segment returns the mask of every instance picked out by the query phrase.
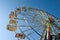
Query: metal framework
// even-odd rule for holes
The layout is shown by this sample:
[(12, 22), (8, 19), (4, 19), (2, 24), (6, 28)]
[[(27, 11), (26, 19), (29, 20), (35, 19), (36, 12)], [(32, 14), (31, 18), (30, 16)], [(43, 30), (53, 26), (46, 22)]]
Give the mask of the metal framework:
[(51, 40), (51, 35), (55, 35), (54, 36), (56, 35), (57, 36), (56, 39), (54, 38), (52, 39), (56, 40), (58, 39), (58, 34), (60, 31), (60, 19), (49, 13), (40, 9), (36, 8), (29, 7), (29, 8), (24, 6), (24, 7), (17, 8), (9, 14), (9, 16), (10, 20), (8, 25), (7, 26), (7, 30), (15, 32), (15, 34), (18, 34), (14, 36), (18, 39), (16, 40), (22, 40), (20, 39), (25, 40)]

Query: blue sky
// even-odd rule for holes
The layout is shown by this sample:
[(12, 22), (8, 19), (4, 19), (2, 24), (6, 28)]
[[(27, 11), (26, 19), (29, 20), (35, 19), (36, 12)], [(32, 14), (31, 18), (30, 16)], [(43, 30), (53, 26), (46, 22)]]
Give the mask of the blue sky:
[(14, 32), (10, 32), (7, 30), (6, 29), (6, 25), (8, 24), (9, 20), (8, 15), (9, 17), (9, 13), (17, 7), (20, 7), (25, 6), (30, 7), (31, 6), (32, 7), (39, 8), (48, 12), (58, 17), (59, 19), (60, 17), (60, 0), (0, 0), (0, 40), (14, 40), (14, 34), (15, 36)]

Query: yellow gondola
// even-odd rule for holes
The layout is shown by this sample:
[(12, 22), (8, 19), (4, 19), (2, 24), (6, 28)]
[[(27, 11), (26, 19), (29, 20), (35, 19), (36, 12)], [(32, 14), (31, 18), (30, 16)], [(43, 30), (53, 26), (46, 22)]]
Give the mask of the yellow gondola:
[(10, 20), (9, 23), (12, 24), (17, 24), (17, 21), (15, 20)]
[(15, 26), (7, 25), (7, 30), (12, 31), (16, 31), (17, 30), (17, 26)]
[(11, 12), (11, 14), (9, 16), (10, 19), (14, 19), (15, 17), (15, 16), (14, 12)]

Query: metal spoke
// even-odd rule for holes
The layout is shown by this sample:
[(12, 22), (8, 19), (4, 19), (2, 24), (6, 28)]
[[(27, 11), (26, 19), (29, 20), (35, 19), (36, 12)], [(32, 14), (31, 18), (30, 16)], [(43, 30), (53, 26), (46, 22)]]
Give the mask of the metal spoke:
[[(20, 7), (20, 8), (15, 9), (14, 11), (12, 11), (11, 15), (9, 15), (10, 17), (9, 18), (10, 18), (10, 20), (16, 20), (18, 22), (15, 24), (13, 23), (13, 21), (12, 21), (12, 23), (9, 23), (10, 25), (14, 25), (15, 26), (16, 25), (18, 27), (17, 29), (19, 29), (19, 31), (18, 30), (13, 32), (15, 32), (16, 35), (17, 31), (20, 33), (20, 32), (26, 35), (26, 37), (28, 40), (32, 40), (33, 39), (33, 40), (37, 40), (34, 38), (34, 36), (32, 36), (33, 33), (37, 34), (40, 38), (39, 40), (44, 40), (45, 37), (47, 37), (48, 34), (47, 34), (48, 31), (47, 29), (49, 29), (47, 25), (47, 23), (50, 24), (51, 27), (50, 27), (51, 29), (49, 31), (51, 34), (56, 34), (57, 35), (57, 33), (55, 33), (60, 31), (60, 23), (59, 23), (60, 22), (60, 19), (54, 16), (55, 16), (45, 11), (41, 10), (37, 8), (37, 9), (36, 8), (31, 8), (31, 7), (27, 8), (24, 6), (24, 7)], [(51, 23), (49, 17), (52, 16), (53, 19), (55, 21)], [(17, 40), (21, 40), (20, 38), (17, 38)], [(28, 32), (28, 33), (25, 33), (25, 32)], [(30, 30), (31, 32), (29, 32)], [(25, 28), (23, 29), (23, 28)], [(32, 37), (30, 38), (30, 37)], [(31, 38), (33, 38), (31, 39)], [(11, 28), (12, 29), (12, 28)], [(51, 32), (50, 31), (51, 31)]]
[(40, 39), (41, 40), (42, 40), (43, 36), (44, 38), (44, 33), (46, 36), (46, 31), (47, 31), (45, 27), (42, 33), (42, 35)]
[(34, 39), (32, 40), (35, 40), (31, 35), (30, 36), (32, 38)]
[(53, 25), (57, 28), (58, 28), (59, 31), (60, 29), (55, 23)]
[[(28, 36), (34, 33), (34, 31), (32, 32), (31, 32), (26, 36)], [(39, 31), (41, 29), (36, 30)], [(40, 33), (39, 37), (41, 35)]]
[[(25, 33), (21, 30), (20, 26), (19, 28), (22, 34), (23, 32), (23, 34)], [(30, 39), (27, 35), (28, 40), (30, 40)]]
[[(24, 32), (25, 32), (33, 29), (28, 29), (23, 31)], [(40, 28), (38, 27), (33, 27), (36, 28)]]

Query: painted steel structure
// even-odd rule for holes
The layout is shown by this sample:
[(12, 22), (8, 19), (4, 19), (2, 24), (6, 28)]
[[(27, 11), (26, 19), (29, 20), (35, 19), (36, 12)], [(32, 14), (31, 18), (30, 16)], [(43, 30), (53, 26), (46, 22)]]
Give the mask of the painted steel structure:
[(26, 7), (25, 6), (23, 7), (17, 8), (9, 14), (9, 18), (10, 20), (8, 25), (7, 26), (7, 30), (15, 32), (16, 35), (15, 36), (18, 40), (22, 40), (20, 39), (25, 40), (26, 40), (27, 37), (27, 40), (59, 40), (60, 36), (59, 31), (60, 33), (60, 19), (49, 13), (45, 11), (38, 8)]

